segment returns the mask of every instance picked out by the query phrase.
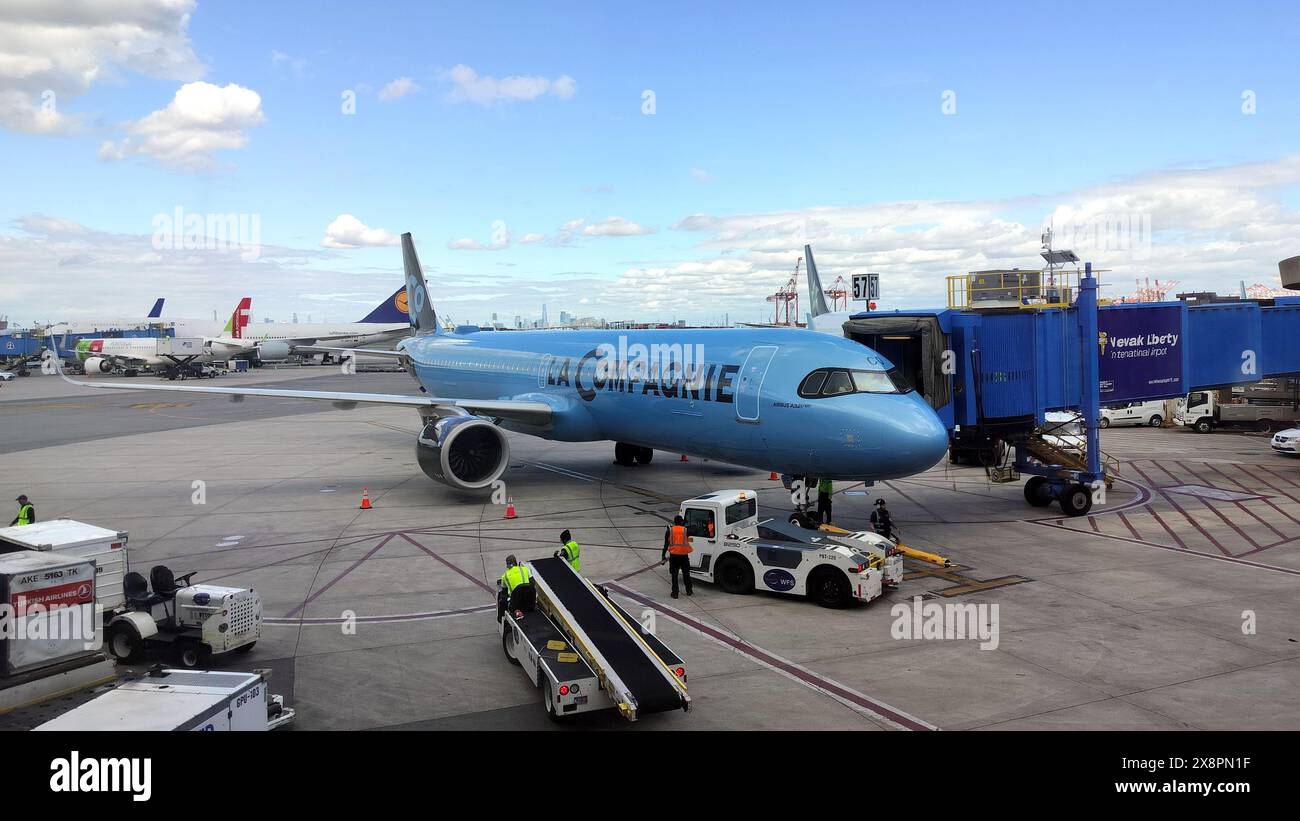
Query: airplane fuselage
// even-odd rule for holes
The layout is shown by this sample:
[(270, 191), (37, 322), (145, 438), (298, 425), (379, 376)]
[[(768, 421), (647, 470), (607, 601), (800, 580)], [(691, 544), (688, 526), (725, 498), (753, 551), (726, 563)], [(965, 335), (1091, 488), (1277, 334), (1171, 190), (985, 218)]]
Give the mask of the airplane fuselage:
[(541, 427), (504, 420), (502, 427), (560, 441), (616, 441), (678, 453), (687, 453), (757, 468), (836, 479), (889, 479), (925, 471), (944, 455), (948, 434), (938, 417), (916, 392), (851, 393), (833, 396), (801, 397), (799, 387), (813, 370), (829, 368), (884, 374), (892, 365), (873, 350), (849, 340), (835, 341), (802, 329), (694, 329), (693, 330), (484, 332), (415, 337), (400, 341), (398, 348), (409, 355), (414, 375), (431, 396), (545, 401), (555, 409), (552, 423)]

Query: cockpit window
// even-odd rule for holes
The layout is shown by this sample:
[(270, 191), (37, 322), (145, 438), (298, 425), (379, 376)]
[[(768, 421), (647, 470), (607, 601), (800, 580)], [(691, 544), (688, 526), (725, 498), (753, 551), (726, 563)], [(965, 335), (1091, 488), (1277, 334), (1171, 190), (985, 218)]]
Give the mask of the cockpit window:
[(897, 367), (890, 369), (887, 374), (896, 391), (900, 393), (907, 393), (915, 389), (914, 387), (907, 379)]
[(894, 369), (888, 372), (823, 368), (809, 374), (802, 382), (798, 391), (800, 396), (806, 398), (818, 398), (844, 395), (854, 393), (868, 393), (887, 394), (908, 392), (912, 389)]
[(799, 390), (800, 395), (806, 397), (815, 396), (819, 394), (827, 376), (827, 372), (823, 370), (819, 370), (813, 372), (806, 377)]
[(852, 379), (846, 371), (832, 371), (827, 379), (827, 381), (821, 392), (823, 396), (832, 396), (854, 392), (854, 384)]

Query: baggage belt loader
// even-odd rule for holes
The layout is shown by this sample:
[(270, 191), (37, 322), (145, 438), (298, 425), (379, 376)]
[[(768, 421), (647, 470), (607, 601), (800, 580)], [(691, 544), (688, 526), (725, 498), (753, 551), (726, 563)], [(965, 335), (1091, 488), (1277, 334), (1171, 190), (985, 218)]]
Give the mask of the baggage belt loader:
[(506, 613), (497, 621), (504, 653), (542, 692), (547, 716), (556, 721), (578, 713), (614, 708), (630, 722), (645, 714), (691, 708), (685, 662), (654, 635), (644, 632), (637, 620), (558, 557), (523, 561), (531, 581), (516, 587)]

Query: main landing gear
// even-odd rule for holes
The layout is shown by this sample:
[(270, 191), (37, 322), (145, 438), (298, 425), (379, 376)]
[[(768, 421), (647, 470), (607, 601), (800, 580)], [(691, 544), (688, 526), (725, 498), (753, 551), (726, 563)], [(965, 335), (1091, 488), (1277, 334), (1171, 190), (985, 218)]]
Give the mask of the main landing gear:
[(615, 464), (623, 466), (630, 466), (636, 464), (647, 465), (651, 463), (654, 453), (654, 449), (620, 442), (615, 445)]

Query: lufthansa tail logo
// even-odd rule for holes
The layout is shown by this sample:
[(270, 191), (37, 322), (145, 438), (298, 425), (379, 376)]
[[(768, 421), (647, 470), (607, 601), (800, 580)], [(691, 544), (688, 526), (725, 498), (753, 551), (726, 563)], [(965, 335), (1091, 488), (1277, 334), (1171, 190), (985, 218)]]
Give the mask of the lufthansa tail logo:
[(408, 305), (407, 294), (405, 290), (401, 290), (395, 297), (394, 304), (397, 310), (403, 314), (409, 314)]

